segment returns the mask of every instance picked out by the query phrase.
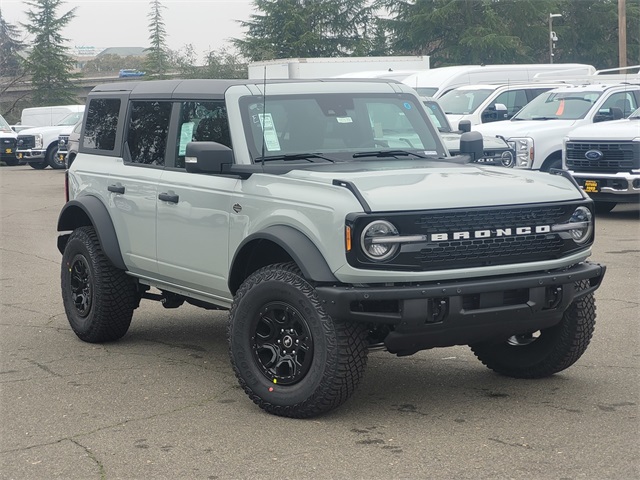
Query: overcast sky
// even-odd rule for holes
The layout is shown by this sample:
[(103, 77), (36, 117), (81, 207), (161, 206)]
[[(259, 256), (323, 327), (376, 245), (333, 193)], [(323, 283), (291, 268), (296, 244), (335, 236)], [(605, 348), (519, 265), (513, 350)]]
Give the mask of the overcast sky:
[[(114, 47), (149, 47), (148, 14), (150, 10), (150, 0), (70, 0), (64, 2), (57, 12), (57, 17), (76, 7), (76, 16), (62, 33), (65, 38), (69, 39), (68, 46), (89, 46), (101, 48)], [(161, 0), (164, 7), (163, 14), (167, 35), (167, 46), (173, 50), (178, 50), (187, 44), (193, 44), (198, 54), (221, 48), (232, 37), (242, 37), (245, 32), (236, 20), (248, 20), (253, 10), (252, 0)], [(29, 9), (23, 0), (0, 0), (0, 8), (5, 21), (18, 26), (23, 33), (25, 31), (17, 24), (28, 21), (25, 12)]]

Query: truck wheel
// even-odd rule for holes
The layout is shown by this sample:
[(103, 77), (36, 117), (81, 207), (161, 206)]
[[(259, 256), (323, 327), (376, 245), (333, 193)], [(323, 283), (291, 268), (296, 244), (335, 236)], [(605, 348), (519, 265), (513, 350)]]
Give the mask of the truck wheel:
[(597, 201), (599, 202), (595, 202), (594, 207), (596, 213), (601, 214), (605, 214), (611, 212), (613, 209), (617, 204), (616, 202), (607, 202)]
[(64, 308), (71, 327), (81, 340), (92, 343), (97, 343), (116, 340), (125, 335), (130, 325), (133, 312), (138, 302), (135, 284), (132, 278), (123, 271), (114, 267), (103, 252), (96, 233), (93, 227), (82, 227), (73, 231), (66, 245), (63, 255), (61, 273), (61, 286)]
[(325, 312), (312, 287), (303, 277), (294, 264), (279, 264), (265, 267), (248, 277), (237, 292), (230, 313), (228, 332), (231, 363), (241, 386), (254, 403), (267, 412), (285, 417), (306, 418), (320, 414), (339, 406), (349, 398), (362, 378), (367, 360), (367, 329), (362, 325), (333, 321)]
[(44, 160), (40, 162), (29, 162), (29, 166), (37, 170), (41, 170), (46, 168), (49, 165), (46, 160)]
[(13, 158), (7, 158), (3, 160), (7, 166), (15, 166), (19, 164), (19, 162), (15, 157)]
[(58, 157), (58, 146), (53, 146), (48, 149), (46, 155), (46, 160), (47, 164), (51, 166), (51, 168), (56, 169), (64, 169), (66, 166), (64, 160), (60, 161)]
[[(547, 329), (542, 330), (536, 334), (515, 335), (502, 343), (487, 342), (470, 346), (476, 356), (484, 365), (498, 373), (515, 378), (539, 378), (546, 377), (566, 369), (577, 361), (585, 351), (593, 334), (596, 316), (595, 309), (595, 302), (593, 294), (589, 294), (579, 300), (571, 304), (564, 314), (560, 323)], [(585, 288), (583, 284), (578, 284), (577, 289)]]

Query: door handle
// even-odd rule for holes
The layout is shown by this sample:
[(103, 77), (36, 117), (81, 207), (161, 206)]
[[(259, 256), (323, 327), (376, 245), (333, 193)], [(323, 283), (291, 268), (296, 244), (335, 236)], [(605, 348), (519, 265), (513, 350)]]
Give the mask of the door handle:
[(178, 203), (180, 197), (176, 194), (164, 193), (160, 193), (158, 196), (159, 200), (166, 201), (170, 203)]
[(111, 192), (115, 193), (124, 194), (125, 192), (125, 187), (121, 185), (109, 185), (108, 187), (108, 191)]

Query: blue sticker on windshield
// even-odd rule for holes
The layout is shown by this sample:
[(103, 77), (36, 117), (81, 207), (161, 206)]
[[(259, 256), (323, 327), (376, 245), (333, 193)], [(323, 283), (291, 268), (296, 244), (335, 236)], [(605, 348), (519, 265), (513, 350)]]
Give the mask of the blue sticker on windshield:
[(405, 102), (404, 105), (404, 107), (408, 110), (410, 110), (412, 107), (410, 103), (409, 102)]

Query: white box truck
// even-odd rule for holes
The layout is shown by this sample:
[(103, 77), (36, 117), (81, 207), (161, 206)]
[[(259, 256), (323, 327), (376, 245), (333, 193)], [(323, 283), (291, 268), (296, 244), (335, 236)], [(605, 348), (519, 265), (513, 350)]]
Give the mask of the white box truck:
[(377, 70), (392, 71), (401, 70), (429, 70), (429, 56), (384, 56), (382, 57), (329, 57), (307, 58), (292, 58), (253, 62), (248, 64), (248, 79), (294, 79), (317, 78), (327, 78), (350, 73)]

